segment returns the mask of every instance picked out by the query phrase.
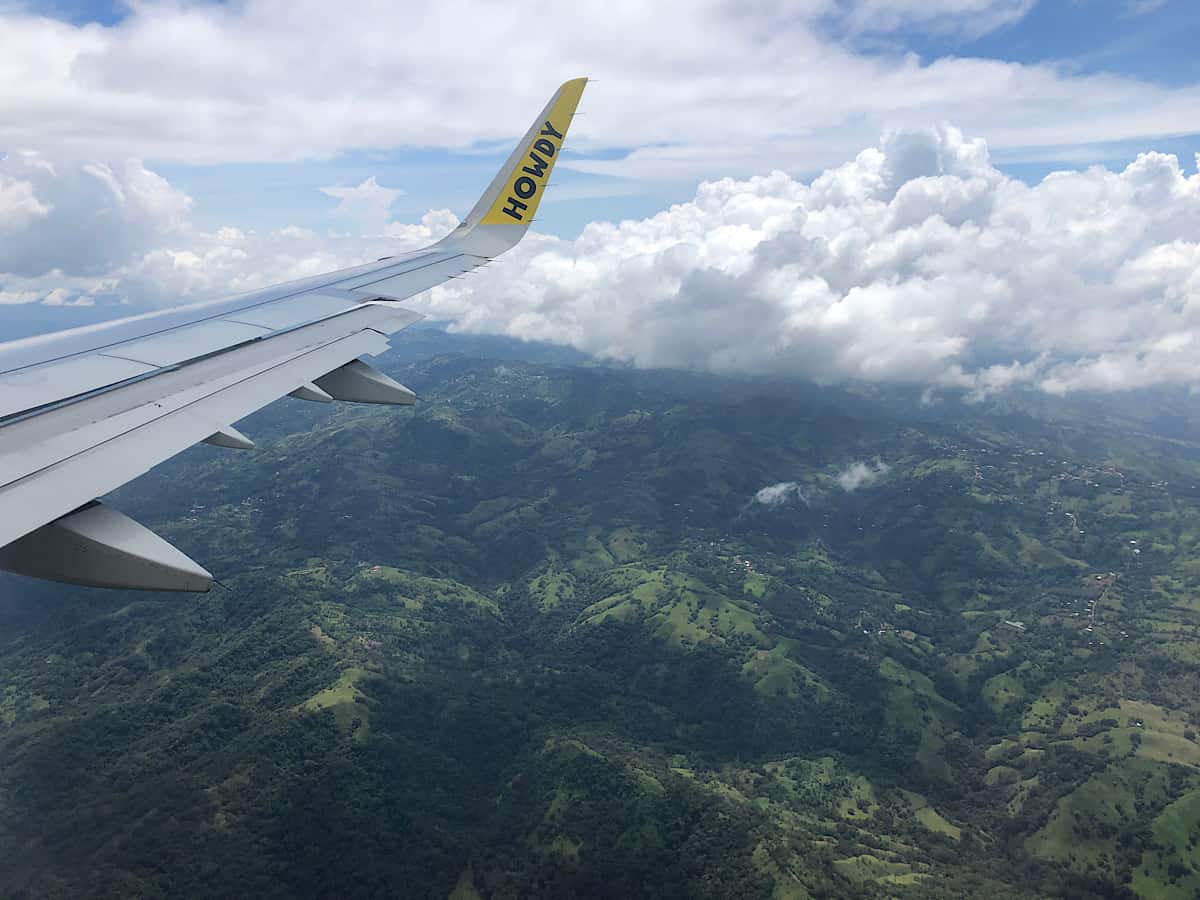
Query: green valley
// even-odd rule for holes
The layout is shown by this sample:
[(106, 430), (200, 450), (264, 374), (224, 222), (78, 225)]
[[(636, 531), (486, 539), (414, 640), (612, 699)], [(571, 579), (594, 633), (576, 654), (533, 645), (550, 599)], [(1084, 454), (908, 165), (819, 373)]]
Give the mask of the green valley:
[[(1013, 394), (969, 404), (896, 389), (842, 389), (792, 381), (605, 368), (558, 350), (417, 329), (406, 333), (384, 366), (423, 398), (414, 411), (279, 402), (244, 423), (261, 448), (245, 454), (198, 446), (119, 491), (111, 500), (205, 563), (223, 583), (203, 597), (99, 592), (4, 578), (0, 587), (0, 896), (404, 897), (446, 898), (1194, 897), (1200, 886), (1200, 410), (1187, 397), (1079, 399)], [(871, 478), (851, 488), (837, 477), (855, 462), (868, 462)]]

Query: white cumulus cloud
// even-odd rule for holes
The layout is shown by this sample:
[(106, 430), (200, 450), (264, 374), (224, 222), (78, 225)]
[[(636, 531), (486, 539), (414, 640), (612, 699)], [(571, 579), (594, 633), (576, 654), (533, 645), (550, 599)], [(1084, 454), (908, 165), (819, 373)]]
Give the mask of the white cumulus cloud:
[(861, 488), (870, 486), (890, 472), (890, 466), (882, 462), (878, 462), (873, 466), (861, 461), (856, 461), (845, 468), (836, 477), (839, 486), (846, 492), (853, 492)]
[(353, 220), (369, 231), (382, 230), (390, 218), (392, 206), (396, 198), (404, 194), (404, 190), (387, 188), (378, 184), (375, 176), (371, 176), (355, 187), (335, 186), (325, 186), (320, 188), (321, 193), (339, 200), (335, 213)]
[(1006, 176), (991, 164), (987, 146), (950, 126), (888, 133), (881, 142), (806, 184), (780, 172), (745, 180), (725, 179), (700, 184), (693, 199), (645, 219), (592, 223), (575, 241), (533, 236), (489, 269), (487, 279), (441, 287), (420, 304), (429, 312), (462, 328), (569, 344), (587, 352), (637, 365), (801, 375), (823, 382), (850, 380), (902, 382), (960, 388), (978, 396), (1021, 383), (1054, 392), (1200, 383), (1200, 236), (1200, 175), (1186, 173), (1174, 156), (1150, 152), (1117, 173), (1100, 167), (1054, 173), (1032, 187)]
[(130, 261), (146, 248), (180, 233), (186, 223), (192, 199), (138, 161), (131, 158), (115, 165), (92, 162), (54, 162), (30, 151), (0, 157), (0, 272), (33, 278), (55, 270), (67, 276), (104, 274)]
[(0, 158), (0, 306), (38, 302), (61, 306), (94, 304), (98, 298), (137, 305), (174, 305), (320, 273), (427, 244), (452, 230), (459, 222), (448, 210), (430, 210), (415, 224), (390, 221), (388, 210), (399, 191), (378, 186), (374, 176), (352, 188), (327, 187), (320, 190), (340, 200), (338, 210), (346, 216), (354, 231), (324, 234), (294, 226), (260, 232), (230, 226), (208, 231), (196, 227), (191, 217), (192, 199), (135, 158), (109, 164), (93, 161), (51, 160), (40, 154), (25, 152)]
[(38, 200), (31, 181), (18, 179), (0, 172), (0, 232), (12, 232), (29, 226), (33, 220), (47, 216), (52, 208)]

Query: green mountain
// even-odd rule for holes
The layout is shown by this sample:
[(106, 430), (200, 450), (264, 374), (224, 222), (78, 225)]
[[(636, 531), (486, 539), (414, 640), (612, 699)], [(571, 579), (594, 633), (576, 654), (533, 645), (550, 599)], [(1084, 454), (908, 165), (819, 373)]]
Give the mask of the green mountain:
[(1200, 890), (1200, 419), (1186, 396), (1060, 399), (1017, 394), (972, 404), (893, 389), (845, 390), (789, 381), (604, 369), (563, 351), (415, 329), (384, 366), (423, 397), (415, 411), (278, 403), (244, 424), (261, 449), (248, 454), (197, 447), (120, 491), (113, 501), (205, 563), (224, 584), (205, 597), (96, 592), (6, 578), (0, 582), (0, 897), (579, 897), (1195, 897)]

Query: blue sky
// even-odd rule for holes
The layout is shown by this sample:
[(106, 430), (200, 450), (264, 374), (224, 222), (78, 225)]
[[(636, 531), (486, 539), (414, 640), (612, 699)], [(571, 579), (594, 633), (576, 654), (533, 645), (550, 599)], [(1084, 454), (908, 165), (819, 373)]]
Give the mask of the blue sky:
[[(244, 227), (275, 228), (299, 222), (311, 227), (341, 229), (348, 225), (335, 214), (337, 202), (321, 192), (320, 187), (333, 185), (354, 186), (373, 176), (380, 185), (405, 191), (392, 205), (393, 216), (402, 221), (414, 221), (430, 208), (445, 207), (463, 217), (507, 157), (510, 147), (500, 151), (467, 153), (401, 148), (391, 151), (353, 152), (330, 159), (281, 164), (275, 163), (235, 164), (220, 166), (157, 165), (154, 169), (195, 199), (194, 217), (202, 227), (215, 228), (235, 218)], [(603, 191), (613, 179), (590, 177), (561, 167), (555, 174), (552, 198), (540, 213), (542, 229), (561, 234), (575, 234), (589, 221), (599, 218), (641, 217), (661, 208), (666, 200), (684, 199), (691, 191), (683, 190), (676, 196), (656, 190), (642, 192), (631, 186), (613, 186), (621, 192), (612, 197), (597, 196), (591, 191)], [(587, 197), (571, 199), (565, 190), (590, 184), (594, 186)]]
[(1113, 0), (1063, 0), (1057, 3), (1037, 3), (1025, 17), (1008, 28), (956, 45), (913, 34), (913, 45), (917, 52), (933, 55), (952, 53), (976, 55), (1023, 62), (1062, 60), (1084, 72), (1115, 71), (1166, 84), (1191, 84), (1200, 79), (1200, 59), (1195, 51), (1200, 37), (1200, 13), (1190, 0), (1136, 3)]
[(1200, 72), (1194, 54), (1189, 51), (1200, 31), (1193, 5), (1186, 0), (1170, 0), (1141, 4), (1119, 0), (1063, 0), (1037, 3), (1017, 21), (983, 35), (938, 32), (925, 28), (907, 28), (894, 36), (895, 42), (924, 56), (969, 55), (1029, 63), (1064, 59), (1084, 70), (1116, 70), (1155, 80), (1180, 83), (1194, 81)]

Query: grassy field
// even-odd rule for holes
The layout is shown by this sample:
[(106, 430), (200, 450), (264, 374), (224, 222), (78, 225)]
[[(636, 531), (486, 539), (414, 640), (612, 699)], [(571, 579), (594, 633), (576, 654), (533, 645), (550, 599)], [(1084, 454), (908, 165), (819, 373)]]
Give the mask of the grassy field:
[(365, 669), (351, 668), (344, 671), (335, 683), (314, 695), (297, 708), (302, 711), (312, 712), (324, 710), (332, 711), (339, 728), (351, 735), (355, 741), (364, 742), (370, 737), (370, 711), (369, 706), (358, 685), (371, 675)]

